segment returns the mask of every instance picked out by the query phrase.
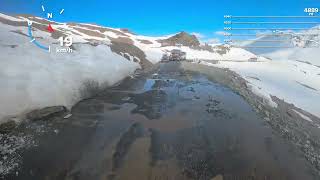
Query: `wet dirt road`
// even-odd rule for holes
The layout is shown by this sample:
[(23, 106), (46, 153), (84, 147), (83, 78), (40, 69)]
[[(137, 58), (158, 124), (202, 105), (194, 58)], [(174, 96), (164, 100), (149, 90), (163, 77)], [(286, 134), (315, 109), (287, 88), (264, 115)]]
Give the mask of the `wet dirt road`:
[(178, 180), (182, 179), (209, 180), (239, 180), (307, 180), (317, 179), (313, 174), (310, 166), (304, 159), (297, 149), (277, 135), (253, 110), (241, 97), (229, 89), (210, 81), (203, 75), (179, 69), (179, 64), (169, 63), (163, 64), (154, 72), (149, 74), (142, 74), (133, 79), (127, 79), (118, 86), (111, 88), (92, 98), (78, 103), (72, 110), (73, 116), (67, 120), (59, 117), (49, 121), (36, 122), (28, 126), (30, 133), (35, 133), (38, 126), (43, 128), (47, 132), (35, 137), (38, 145), (22, 153), (22, 167), (18, 174), (11, 175), (6, 179), (37, 180), (57, 179), (78, 180), (102, 180), (106, 179), (123, 180)]

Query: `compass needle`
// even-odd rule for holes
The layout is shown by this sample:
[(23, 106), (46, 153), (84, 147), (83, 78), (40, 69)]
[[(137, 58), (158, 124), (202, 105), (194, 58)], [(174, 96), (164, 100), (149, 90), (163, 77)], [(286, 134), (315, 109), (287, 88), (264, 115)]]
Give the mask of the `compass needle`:
[[(34, 33), (34, 28), (36, 29), (40, 29), (36, 27), (31, 26), (33, 25), (33, 22), (31, 20), (27, 19), (28, 31), (28, 35), (30, 39), (30, 41), (29, 42), (34, 44), (35, 46), (39, 48), (48, 51), (46, 52), (51, 52), (52, 47), (51, 49), (50, 43), (47, 45), (41, 44), (43, 43), (42, 39), (41, 41), (38, 41), (38, 36), (36, 36), (32, 33)], [(47, 27), (45, 30), (50, 33), (54, 33), (55, 31), (52, 24), (50, 23), (53, 22), (48, 20), (48, 19), (52, 19), (54, 16), (54, 14), (53, 13), (49, 11), (50, 12), (45, 13), (45, 19), (47, 19)], [(46, 12), (48, 10), (46, 6), (45, 5), (41, 5), (41, 8), (43, 12)], [(62, 8), (59, 12), (59, 15), (63, 14), (65, 9)], [(35, 33), (37, 33), (36, 30)], [(44, 30), (43, 28), (42, 30)]]

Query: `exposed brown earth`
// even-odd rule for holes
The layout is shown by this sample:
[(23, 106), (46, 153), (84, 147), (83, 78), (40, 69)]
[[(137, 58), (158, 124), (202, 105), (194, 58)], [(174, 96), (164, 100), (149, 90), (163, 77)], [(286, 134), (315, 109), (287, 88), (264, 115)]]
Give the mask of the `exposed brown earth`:
[[(5, 19), (0, 17), (0, 21), (1, 23), (13, 26), (17, 26), (28, 27), (27, 22), (23, 21), (13, 21)], [(47, 25), (40, 24), (36, 23), (33, 23), (32, 28), (38, 30), (42, 31), (47, 32)], [(51, 37), (55, 39), (57, 39), (63, 35), (65, 34), (62, 31), (56, 30), (52, 33), (51, 32)], [(25, 35), (16, 31), (15, 33), (18, 33), (22, 35)], [(49, 24), (49, 21), (42, 21), (44, 22), (48, 22)], [(37, 20), (39, 19), (34, 19)]]
[(121, 28), (120, 30), (123, 32), (135, 35), (133, 32), (126, 28)]
[(41, 19), (36, 17), (32, 15), (20, 14), (22, 15), (16, 15), (15, 17), (19, 18), (20, 17), (24, 17), (32, 20), (33, 21), (37, 22), (41, 24), (46, 24), (59, 25), (59, 23), (53, 21), (49, 21), (45, 19), (41, 18)]
[(184, 46), (193, 47), (199, 47), (200, 43), (196, 36), (195, 35), (191, 35), (185, 32), (181, 32), (181, 33), (175, 35), (167, 39), (159, 40), (157, 41), (159, 42), (163, 45), (161, 46), (177, 46), (175, 45), (180, 44)]
[(0, 22), (4, 24), (6, 24), (12, 26), (23, 26), (27, 27), (27, 25), (28, 27), (27, 22), (21, 21), (13, 21), (0, 17)]
[(101, 32), (102, 33), (103, 33), (107, 31), (113, 32), (114, 33), (120, 36), (124, 36), (127, 37), (129, 36), (124, 33), (123, 32), (108, 28), (105, 27), (95, 26), (85, 24), (69, 23), (68, 24), (68, 25), (75, 26), (84, 27), (91, 30), (97, 30)]
[(79, 31), (80, 32), (85, 34), (89, 36), (92, 36), (100, 38), (105, 38), (105, 35), (93, 30), (89, 30), (81, 28), (75, 27), (73, 27), (74, 29)]
[(112, 42), (116, 42), (126, 44), (129, 46), (134, 44), (133, 40), (132, 40), (129, 38), (125, 37), (121, 37), (115, 38), (109, 37), (109, 38)]
[(111, 38), (112, 42), (111, 40), (112, 44), (110, 46), (111, 50), (116, 53), (120, 55), (122, 54), (120, 53), (128, 53), (133, 56), (138, 57), (140, 60), (140, 64), (142, 67), (142, 68), (146, 70), (152, 68), (152, 63), (146, 59), (146, 55), (145, 54), (142, 50), (137, 47), (133, 45), (133, 41), (131, 39), (120, 37), (121, 38), (113, 39)]

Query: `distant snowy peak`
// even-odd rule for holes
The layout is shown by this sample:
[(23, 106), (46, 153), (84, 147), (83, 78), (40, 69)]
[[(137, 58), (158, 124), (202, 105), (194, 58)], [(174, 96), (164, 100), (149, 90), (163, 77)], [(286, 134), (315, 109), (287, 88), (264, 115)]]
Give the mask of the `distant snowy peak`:
[[(319, 36), (320, 30), (319, 28), (320, 26), (316, 26), (307, 30), (299, 31), (278, 31), (262, 33), (257, 34), (257, 38), (253, 40), (244, 41), (243, 43), (237, 45), (243, 46), (247, 46), (251, 48), (246, 48), (248, 50), (256, 54), (264, 54), (286, 49), (291, 48), (310, 48), (319, 47)], [(273, 47), (271, 48), (252, 48), (253, 47)]]
[[(315, 66), (320, 67), (319, 50), (320, 52), (320, 25), (307, 30), (296, 32), (287, 32), (287, 41), (281, 42), (275, 42), (275, 46), (289, 46), (292, 48), (270, 48), (266, 50), (258, 52), (259, 51), (251, 51), (251, 52), (270, 58), (274, 60), (288, 60), (304, 62), (311, 64)], [(257, 46), (257, 42), (253, 44)], [(286, 32), (281, 32), (284, 33)]]
[(198, 47), (200, 46), (200, 42), (195, 35), (192, 35), (185, 32), (181, 32), (173, 36), (166, 39), (162, 39), (158, 41), (163, 45), (161, 46), (183, 46), (194, 47)]

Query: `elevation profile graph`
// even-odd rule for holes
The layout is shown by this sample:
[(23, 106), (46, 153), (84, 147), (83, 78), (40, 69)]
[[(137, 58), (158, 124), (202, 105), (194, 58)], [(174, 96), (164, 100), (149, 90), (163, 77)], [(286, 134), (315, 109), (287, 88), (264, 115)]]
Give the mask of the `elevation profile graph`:
[(320, 16), (311, 15), (303, 16), (240, 16), (224, 15), (224, 42), (230, 46), (242, 48), (246, 49), (283, 48), (319, 48), (320, 22)]

